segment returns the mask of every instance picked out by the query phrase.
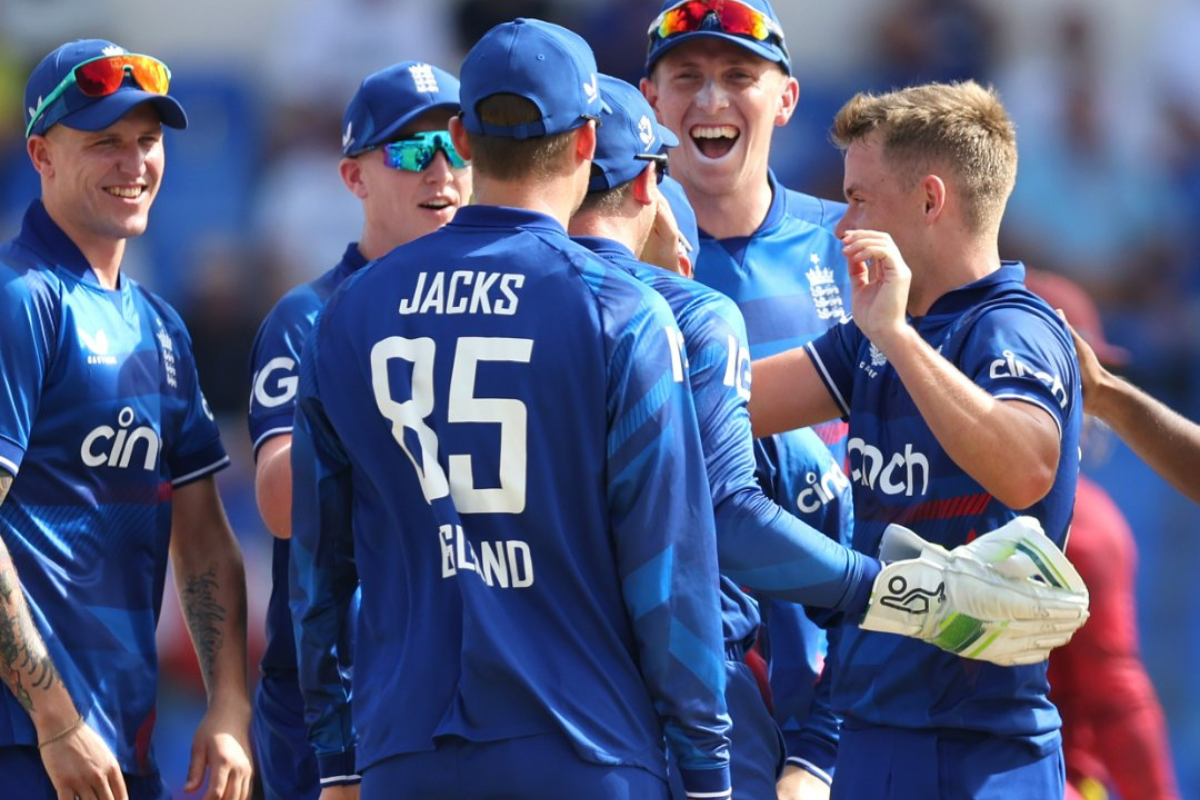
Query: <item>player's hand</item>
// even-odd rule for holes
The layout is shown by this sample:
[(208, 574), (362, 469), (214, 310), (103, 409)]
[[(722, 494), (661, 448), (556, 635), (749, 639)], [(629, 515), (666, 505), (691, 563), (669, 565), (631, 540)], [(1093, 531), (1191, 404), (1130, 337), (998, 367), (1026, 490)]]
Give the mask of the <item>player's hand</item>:
[(650, 234), (639, 258), (645, 263), (660, 267), (687, 277), (692, 277), (692, 264), (668, 200), (660, 192), (656, 208), (656, 217)]
[(323, 788), (318, 800), (359, 800), (359, 790), (360, 784), (331, 786)]
[(794, 764), (785, 765), (784, 770), (777, 784), (777, 794), (778, 800), (827, 800), (830, 796), (830, 787), (823, 781), (808, 771)]
[(1065, 321), (1074, 341), (1079, 363), (1085, 413), (1095, 415), (1097, 411), (1099, 389), (1109, 374), (1100, 363), (1098, 358), (1091, 347), (1077, 332), (1061, 310), (1056, 310), (1057, 315)]
[(207, 789), (202, 800), (249, 800), (252, 788), (252, 772), (248, 734), (250, 713), (248, 704), (239, 703), (235, 709), (210, 706), (193, 737), (190, 762), (184, 791), (195, 792), (204, 782), (206, 772), (208, 777)]
[(885, 355), (889, 355), (888, 346), (894, 333), (907, 327), (906, 317), (911, 279), (911, 272), (891, 236), (882, 232), (866, 230), (849, 230), (842, 236), (843, 252), (847, 259), (851, 290), (852, 315), (857, 326)]
[(40, 748), (42, 762), (60, 800), (73, 800), (77, 797), (96, 798), (100, 800), (129, 800), (119, 764), (108, 746), (92, 728), (85, 723), (81, 724), (66, 736), (46, 744)]
[(951, 551), (925, 541), (911, 531), (892, 524), (884, 533), (880, 556), (886, 565), (876, 580), (868, 609), (861, 628), (911, 636), (961, 656), (1008, 666), (1046, 661), (1051, 650), (1066, 643), (1088, 617), (1088, 591), (1077, 572), (1031, 517), (1019, 517), (1006, 525)]

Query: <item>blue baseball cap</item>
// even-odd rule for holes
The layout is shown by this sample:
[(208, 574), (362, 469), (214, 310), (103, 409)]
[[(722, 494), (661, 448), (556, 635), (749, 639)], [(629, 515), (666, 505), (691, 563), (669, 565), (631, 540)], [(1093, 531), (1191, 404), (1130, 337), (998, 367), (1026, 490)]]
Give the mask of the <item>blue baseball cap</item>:
[[(547, 136), (572, 130), (599, 116), (601, 108), (596, 62), (590, 47), (582, 37), (558, 25), (535, 19), (520, 18), (496, 26), (486, 33), (466, 56), (461, 69), (462, 122), (471, 134), (520, 139)], [(531, 101), (541, 112), (540, 120), (508, 126), (487, 124), (478, 117), (477, 103), (499, 92), (513, 94)]]
[(699, 248), (699, 233), (695, 213), (681, 184), (667, 175), (659, 186), (660, 193), (665, 196), (677, 223), (680, 234), (691, 251)]
[(675, 134), (657, 122), (654, 111), (638, 89), (624, 81), (608, 75), (599, 75), (599, 86), (603, 101), (592, 173), (588, 188), (589, 193), (616, 188), (633, 179), (643, 171), (652, 157), (664, 154), (666, 148), (677, 146), (679, 142)]
[[(187, 128), (187, 117), (180, 103), (173, 97), (144, 91), (130, 74), (126, 74), (120, 87), (112, 94), (101, 97), (88, 97), (73, 83), (43, 110), (29, 132), (28, 136), (44, 134), (52, 125), (60, 123), (69, 128), (87, 131), (103, 130), (119, 120), (134, 107), (143, 103), (153, 103), (164, 125), (179, 129)], [(45, 98), (53, 94), (74, 69), (84, 62), (103, 57), (130, 54), (126, 50), (110, 41), (99, 39), (75, 40), (61, 45), (42, 59), (30, 75), (25, 88), (25, 119), (27, 127)]]
[(765, 40), (760, 41), (747, 34), (729, 33), (723, 29), (718, 12), (713, 9), (700, 18), (695, 30), (673, 34), (663, 38), (658, 35), (657, 30), (665, 12), (689, 0), (665, 0), (648, 33), (649, 45), (645, 71), (650, 74), (658, 60), (667, 52), (684, 43), (702, 38), (716, 38), (731, 42), (766, 60), (778, 63), (788, 75), (792, 74), (790, 58), (784, 39), (782, 27), (778, 18), (768, 0), (719, 0), (725, 4), (732, 5), (736, 3), (764, 16), (768, 27), (774, 32)]
[(446, 109), (456, 113), (459, 108), (459, 80), (442, 69), (421, 61), (404, 61), (369, 75), (362, 83), (348, 105), (343, 118), (342, 152), (345, 157), (353, 156), (387, 143), (406, 125), (425, 112), (436, 109)]

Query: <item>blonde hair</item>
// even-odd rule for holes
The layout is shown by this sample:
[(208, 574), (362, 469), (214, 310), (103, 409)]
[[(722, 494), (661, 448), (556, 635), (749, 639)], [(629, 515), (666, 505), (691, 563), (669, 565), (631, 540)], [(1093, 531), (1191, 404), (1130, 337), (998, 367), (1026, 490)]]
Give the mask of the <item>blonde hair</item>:
[(887, 160), (909, 184), (938, 169), (949, 170), (961, 194), (966, 224), (975, 232), (998, 231), (1004, 208), (1015, 183), (1017, 160), (1016, 129), (995, 90), (972, 81), (945, 84), (933, 83), (880, 94), (858, 93), (836, 115), (831, 137), (841, 150), (877, 131)]

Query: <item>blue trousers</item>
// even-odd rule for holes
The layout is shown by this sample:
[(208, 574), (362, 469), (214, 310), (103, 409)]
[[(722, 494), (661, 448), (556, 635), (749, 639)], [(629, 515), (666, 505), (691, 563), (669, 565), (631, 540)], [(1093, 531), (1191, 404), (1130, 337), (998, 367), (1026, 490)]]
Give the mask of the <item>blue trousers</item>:
[(307, 729), (303, 717), (303, 700), (296, 680), (264, 675), (260, 682), (255, 698), (251, 732), (257, 765), (266, 800), (317, 800), (320, 790), (317, 760), (308, 740)]
[(1046, 755), (1027, 742), (956, 731), (925, 731), (878, 727), (856, 729), (842, 728), (830, 800), (1062, 800), (1065, 791), (1065, 770), (1061, 746)]
[(454, 737), (443, 738), (435, 750), (396, 756), (373, 765), (362, 772), (360, 800), (563, 800), (667, 800), (667, 785), (662, 779), (638, 767), (595, 764), (582, 760), (565, 737), (557, 734), (533, 736), (489, 742), (473, 742)]
[[(30, 746), (0, 746), (0, 797), (18, 797), (22, 800), (57, 800), (58, 796), (44, 768), (37, 748)], [(144, 776), (133, 776), (126, 774), (124, 779), (130, 800), (171, 800), (170, 792), (160, 775)]]

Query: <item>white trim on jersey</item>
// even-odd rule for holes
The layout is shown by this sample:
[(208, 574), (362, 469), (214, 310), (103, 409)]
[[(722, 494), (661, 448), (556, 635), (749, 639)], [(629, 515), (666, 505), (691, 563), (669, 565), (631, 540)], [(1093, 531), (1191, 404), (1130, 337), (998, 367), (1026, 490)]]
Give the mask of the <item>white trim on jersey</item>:
[(269, 429), (259, 436), (254, 442), (252, 448), (252, 452), (256, 455), (258, 450), (267, 440), (276, 436), (285, 435), (289, 435), (293, 433), (293, 426), (289, 425), (288, 426)]
[(0, 457), (0, 467), (3, 467), (15, 477), (19, 470), (18, 465), (6, 458)]
[(802, 768), (828, 785), (832, 785), (832, 777), (825, 771), (803, 758), (793, 756), (786, 759), (787, 763)]
[(357, 774), (348, 774), (346, 775), (339, 775), (326, 777), (320, 779), (320, 785), (324, 786), (354, 782), (361, 782), (361, 775)]
[(177, 477), (170, 482), (173, 487), (203, 476), (208, 473), (214, 472), (230, 463), (230, 457), (227, 455), (217, 461), (207, 466), (182, 476)]
[(804, 346), (818, 371), (822, 377), (827, 389), (842, 411), (842, 416), (849, 417), (850, 413), (850, 409), (848, 404), (843, 397), (822, 361), (813, 346), (811, 341)]
[(1026, 395), (1006, 393), (1001, 394), (991, 395), (998, 400), (1016, 400), (1026, 402), (1047, 411), (1055, 423), (1058, 430), (1058, 436), (1060, 443), (1063, 437), (1063, 430), (1059, 418), (1049, 406), (1043, 402), (1039, 400)]

